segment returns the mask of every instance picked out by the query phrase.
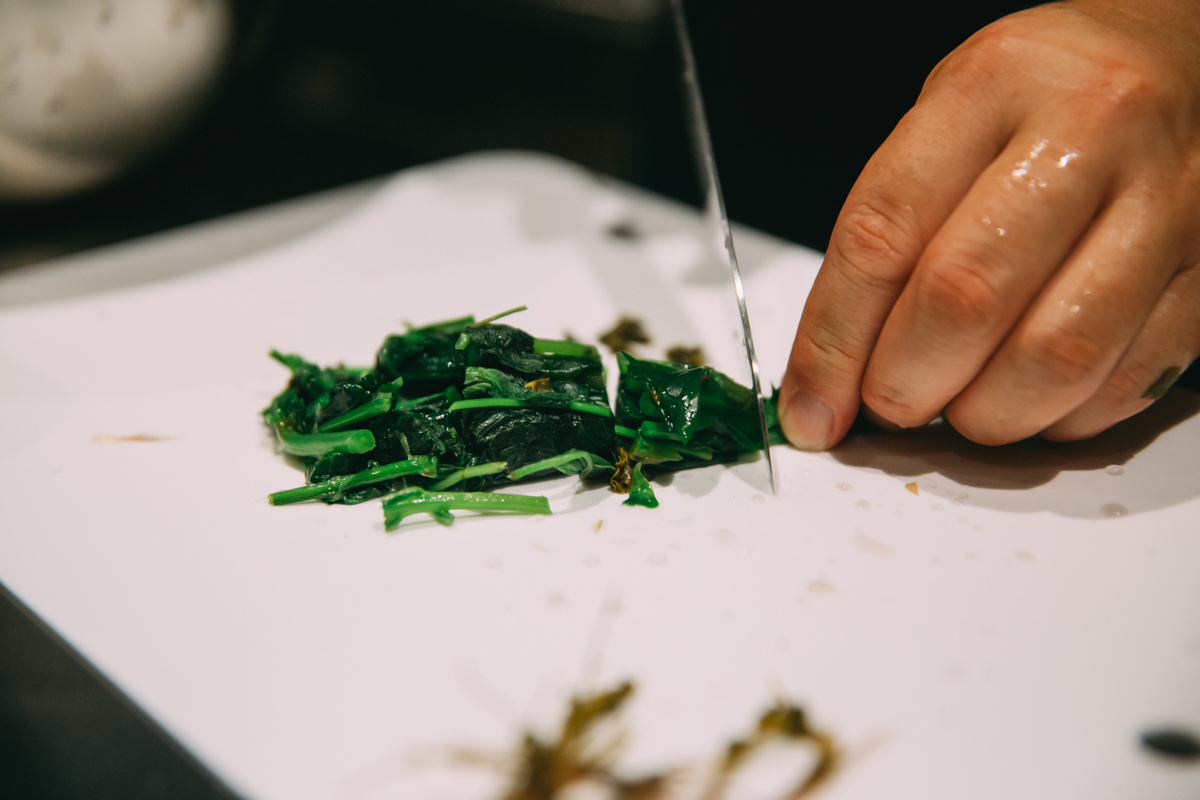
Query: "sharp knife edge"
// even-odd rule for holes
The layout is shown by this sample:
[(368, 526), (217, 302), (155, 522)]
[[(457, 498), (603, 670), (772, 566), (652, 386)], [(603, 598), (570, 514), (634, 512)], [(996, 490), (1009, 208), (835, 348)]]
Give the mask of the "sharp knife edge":
[(741, 318), (744, 343), (751, 373), (752, 387), (755, 394), (764, 454), (772, 494), (776, 491), (759, 365), (755, 351), (745, 299), (743, 285), (713, 152), (712, 143), (697, 74), (694, 55), (683, 9), (683, 0), (671, 0), (675, 26), (683, 59), (683, 81), (698, 167), (706, 190), (705, 214), (714, 239), (722, 242), (730, 263), (734, 288)]

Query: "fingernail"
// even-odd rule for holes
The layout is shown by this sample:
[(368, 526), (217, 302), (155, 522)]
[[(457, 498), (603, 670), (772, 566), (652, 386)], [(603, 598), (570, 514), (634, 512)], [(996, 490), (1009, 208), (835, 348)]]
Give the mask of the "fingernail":
[(781, 415), (780, 422), (782, 430), (792, 444), (798, 448), (811, 451), (822, 451), (828, 448), (833, 433), (834, 415), (830, 406), (814, 394), (805, 390), (797, 390), (789, 399)]

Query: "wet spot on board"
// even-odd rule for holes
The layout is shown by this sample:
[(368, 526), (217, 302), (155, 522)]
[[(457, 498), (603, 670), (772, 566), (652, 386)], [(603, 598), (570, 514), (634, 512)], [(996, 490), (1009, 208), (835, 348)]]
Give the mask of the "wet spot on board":
[(864, 550), (875, 555), (886, 556), (891, 554), (892, 548), (886, 544), (871, 538), (860, 531), (855, 536), (855, 544)]
[(836, 590), (832, 584), (822, 578), (809, 583), (807, 587), (808, 592), (815, 595), (823, 596), (835, 594)]
[(1127, 507), (1119, 503), (1107, 503), (1100, 508), (1100, 513), (1104, 516), (1112, 518), (1118, 518), (1128, 516), (1130, 512)]
[(606, 232), (609, 237), (624, 242), (634, 242), (642, 239), (642, 232), (630, 221), (624, 220), (616, 222), (609, 226)]
[(1159, 728), (1147, 730), (1141, 734), (1140, 741), (1143, 748), (1161, 757), (1183, 761), (1200, 761), (1200, 738), (1189, 731), (1176, 728)]

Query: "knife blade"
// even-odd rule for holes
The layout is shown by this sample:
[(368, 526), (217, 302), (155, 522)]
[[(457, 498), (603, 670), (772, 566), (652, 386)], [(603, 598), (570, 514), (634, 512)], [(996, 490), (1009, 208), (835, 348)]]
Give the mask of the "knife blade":
[(742, 279), (718, 174), (690, 36), (683, 8), (683, 0), (670, 0), (683, 64), (682, 80), (685, 102), (697, 165), (705, 195), (705, 217), (714, 246), (727, 256), (741, 320), (743, 342), (750, 370), (753, 390), (755, 394), (763, 448), (771, 491), (776, 492), (764, 398), (746, 303)]

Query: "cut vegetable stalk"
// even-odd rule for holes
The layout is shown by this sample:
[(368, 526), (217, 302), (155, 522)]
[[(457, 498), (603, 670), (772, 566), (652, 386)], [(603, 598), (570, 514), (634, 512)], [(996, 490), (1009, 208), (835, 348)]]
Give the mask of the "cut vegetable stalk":
[(533, 352), (540, 354), (551, 354), (578, 357), (599, 357), (599, 350), (593, 346), (582, 343), (560, 340), (533, 338)]
[(556, 456), (528, 464), (510, 473), (509, 478), (513, 480), (518, 480), (548, 469), (556, 469), (566, 475), (580, 475), (585, 476), (598, 468), (610, 470), (614, 469), (614, 465), (600, 457), (582, 450), (571, 450)]
[(442, 522), (446, 513), (452, 510), (468, 510), (488, 512), (507, 512), (519, 514), (551, 514), (547, 497), (541, 496), (532, 496), (479, 492), (440, 492), (410, 491), (384, 500), (385, 530), (394, 530), (405, 517), (418, 513), (429, 513)]
[[(486, 408), (537, 408), (543, 410), (550, 410), (554, 407), (540, 406), (530, 402), (507, 398), (477, 398), (457, 401), (450, 406), (450, 412)], [(563, 409), (605, 417), (612, 417), (612, 412), (608, 407), (596, 404), (583, 402), (572, 402)]]
[(363, 405), (336, 417), (323, 424), (319, 428), (321, 432), (329, 432), (338, 430), (372, 418), (391, 410), (394, 401), (392, 394), (380, 394)]
[(376, 442), (373, 434), (368, 430), (355, 430), (332, 433), (299, 434), (280, 426), (275, 426), (275, 430), (283, 449), (292, 455), (308, 457), (320, 456), (333, 452), (360, 454), (368, 452), (374, 449)]
[(494, 474), (501, 472), (507, 468), (507, 462), (499, 461), (474, 466), (456, 470), (430, 487), (430, 491), (442, 491), (466, 479)]
[(349, 475), (298, 488), (277, 492), (268, 496), (269, 503), (277, 506), (340, 495), (353, 488), (408, 475), (425, 475), (436, 474), (437, 458), (430, 456), (422, 456), (412, 459), (379, 466)]

